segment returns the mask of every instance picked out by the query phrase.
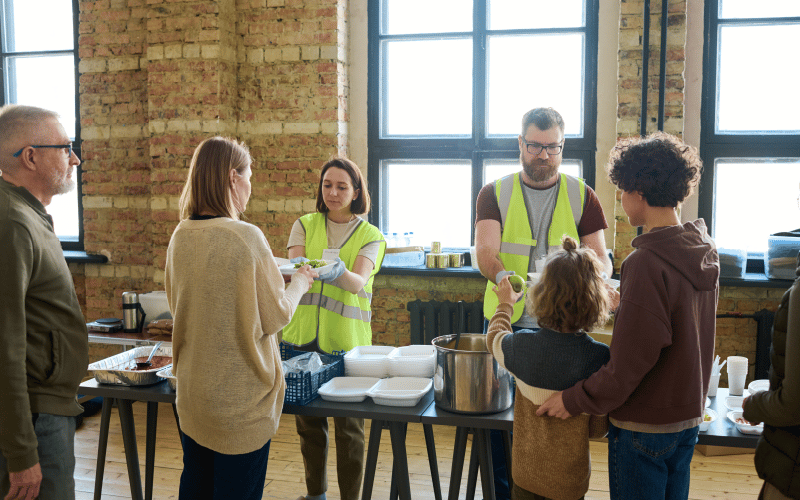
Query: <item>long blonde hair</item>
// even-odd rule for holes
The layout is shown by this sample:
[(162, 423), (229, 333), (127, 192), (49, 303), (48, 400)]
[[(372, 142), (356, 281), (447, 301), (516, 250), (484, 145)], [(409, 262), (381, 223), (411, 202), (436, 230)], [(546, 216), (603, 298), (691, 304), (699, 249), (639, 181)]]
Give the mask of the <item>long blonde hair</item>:
[(193, 215), (208, 212), (238, 220), (239, 214), (235, 206), (231, 192), (230, 171), (235, 169), (238, 174), (242, 174), (250, 167), (252, 160), (247, 146), (243, 143), (231, 138), (216, 136), (207, 139), (200, 143), (195, 150), (191, 161), (187, 180), (182, 191), (179, 204), (181, 221)]
[(592, 249), (578, 247), (578, 243), (567, 235), (562, 242), (562, 249), (551, 255), (548, 259), (540, 280), (528, 295), (526, 306), (530, 314), (536, 317), (541, 326), (564, 332), (571, 332), (588, 329), (593, 326), (605, 324), (609, 316), (609, 299), (602, 276), (603, 265)]

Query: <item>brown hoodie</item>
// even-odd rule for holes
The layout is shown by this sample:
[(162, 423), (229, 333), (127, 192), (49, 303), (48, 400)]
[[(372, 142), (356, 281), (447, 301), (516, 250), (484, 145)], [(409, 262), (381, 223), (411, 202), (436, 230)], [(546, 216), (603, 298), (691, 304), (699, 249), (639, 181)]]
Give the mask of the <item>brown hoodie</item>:
[(611, 359), (606, 365), (587, 379), (564, 391), (563, 398), (566, 409), (573, 415), (584, 412), (596, 415), (608, 414), (614, 424), (626, 428), (630, 427), (619, 422), (634, 423), (637, 429), (680, 423), (685, 428), (698, 424), (701, 420), (714, 353), (715, 326), (719, 284), (719, 262), (715, 244), (708, 235), (704, 221), (700, 219), (678, 226), (656, 228), (634, 239), (632, 245), (635, 249), (621, 265), (621, 301), (616, 313), (611, 346)]

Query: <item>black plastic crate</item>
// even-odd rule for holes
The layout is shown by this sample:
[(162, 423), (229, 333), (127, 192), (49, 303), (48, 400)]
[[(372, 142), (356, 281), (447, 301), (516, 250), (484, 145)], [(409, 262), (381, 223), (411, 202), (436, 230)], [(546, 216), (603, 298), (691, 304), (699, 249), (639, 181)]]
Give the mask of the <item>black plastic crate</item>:
[[(325, 366), (314, 372), (290, 373), (285, 376), (286, 387), (284, 404), (305, 405), (314, 400), (318, 395), (318, 391), (321, 386), (333, 378), (344, 375), (344, 352), (336, 352), (332, 354), (319, 354)], [(287, 360), (293, 357), (307, 353), (304, 351), (295, 350), (289, 344), (280, 343), (281, 360)]]

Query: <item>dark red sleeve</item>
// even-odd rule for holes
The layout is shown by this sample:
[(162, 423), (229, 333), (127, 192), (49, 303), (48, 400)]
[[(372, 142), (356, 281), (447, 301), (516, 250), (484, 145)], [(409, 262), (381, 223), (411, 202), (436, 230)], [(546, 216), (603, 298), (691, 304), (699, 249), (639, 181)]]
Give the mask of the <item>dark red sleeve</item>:
[(481, 190), (476, 201), (476, 223), (483, 220), (495, 220), (501, 223), (502, 220), (495, 191), (495, 182), (488, 183)]
[(586, 195), (583, 213), (578, 228), (578, 235), (581, 237), (594, 233), (599, 230), (603, 230), (609, 227), (599, 200), (592, 188), (586, 185)]

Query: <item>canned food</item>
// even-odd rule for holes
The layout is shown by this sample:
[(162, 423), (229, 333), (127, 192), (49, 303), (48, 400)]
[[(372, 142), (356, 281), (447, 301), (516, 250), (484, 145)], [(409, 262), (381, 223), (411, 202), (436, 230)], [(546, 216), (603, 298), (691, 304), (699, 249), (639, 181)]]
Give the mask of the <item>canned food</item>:
[(440, 254), (442, 249), (441, 248), (441, 242), (435, 241), (433, 241), (431, 245), (431, 253), (436, 254)]
[(426, 268), (436, 268), (437, 266), (437, 260), (436, 255), (438, 255), (433, 253), (429, 253), (427, 254), (426, 255)]
[(441, 254), (437, 254), (437, 268), (447, 268), (449, 265), (449, 256), (448, 254), (440, 253)]
[(452, 253), (447, 255), (449, 255), (449, 267), (459, 268), (462, 267), (463, 259), (463, 254), (457, 253)]

